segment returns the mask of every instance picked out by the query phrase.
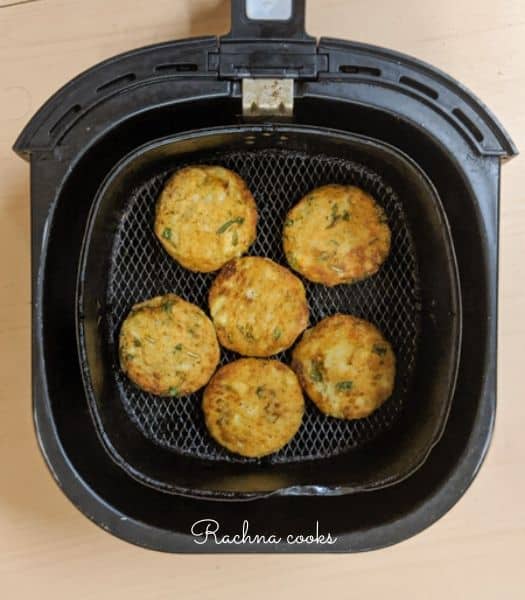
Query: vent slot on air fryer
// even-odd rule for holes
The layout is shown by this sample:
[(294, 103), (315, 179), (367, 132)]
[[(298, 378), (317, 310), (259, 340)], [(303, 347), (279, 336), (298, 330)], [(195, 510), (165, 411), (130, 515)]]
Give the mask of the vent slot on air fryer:
[(381, 76), (381, 70), (377, 68), (373, 67), (366, 66), (344, 65), (340, 65), (339, 71), (346, 74), (359, 74), (372, 76), (379, 77)]
[(129, 73), (118, 77), (98, 87), (96, 91), (98, 93), (114, 88), (119, 87), (123, 84), (132, 82), (136, 80), (136, 75), (133, 73)]
[(194, 63), (166, 63), (168, 64), (163, 64), (155, 66), (155, 71), (160, 73), (167, 72), (194, 72), (198, 70), (198, 65)]
[(478, 142), (482, 142), (484, 138), (483, 134), (481, 132), (478, 128), (464, 112), (460, 108), (455, 108), (452, 112), (461, 123), (471, 132), (474, 137)]
[(73, 120), (74, 116), (80, 112), (81, 106), (77, 104), (72, 107), (59, 118), (52, 126), (49, 131), (49, 136), (54, 137), (59, 130), (67, 123)]
[(411, 87), (435, 100), (437, 100), (439, 96), (438, 92), (432, 88), (418, 81), (406, 76), (400, 76), (399, 82), (405, 85)]

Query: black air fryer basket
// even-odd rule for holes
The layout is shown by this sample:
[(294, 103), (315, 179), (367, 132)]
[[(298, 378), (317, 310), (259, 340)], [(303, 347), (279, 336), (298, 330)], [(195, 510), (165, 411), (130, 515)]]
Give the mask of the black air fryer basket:
[[(499, 181), (502, 160), (517, 154), (510, 139), (487, 109), (463, 87), (432, 67), (385, 49), (330, 39), (315, 40), (304, 33), (304, 0), (278, 2), (273, 18), (259, 10), (272, 4), (232, 0), (232, 33), (222, 38), (201, 38), (143, 48), (104, 62), (70, 82), (37, 113), (17, 141), (15, 150), (31, 161), (33, 270), (33, 377), (35, 425), (43, 453), (59, 485), (82, 511), (114, 534), (147, 547), (172, 551), (355, 551), (392, 544), (428, 526), (458, 500), (479, 469), (490, 440), (495, 413), (496, 324)], [(184, 164), (221, 164), (241, 174), (254, 194), (260, 213), (259, 235), (249, 254), (267, 256), (286, 265), (279, 238), (286, 212), (310, 189), (328, 183), (355, 184), (371, 192), (385, 210), (392, 232), (392, 252), (379, 274), (361, 283), (328, 288), (305, 281), (313, 324), (336, 312), (355, 314), (376, 323), (392, 343), (399, 364), (394, 393), (387, 403), (367, 419), (346, 422), (323, 416), (308, 402), (304, 423), (295, 438), (277, 454), (258, 461), (231, 455), (212, 441), (204, 427), (199, 393), (180, 399), (154, 397), (133, 387), (119, 371), (116, 342), (121, 321), (135, 302), (172, 291), (206, 309), (207, 292), (214, 275), (190, 273), (168, 258), (152, 234), (154, 203), (168, 176)], [(216, 520), (224, 534), (238, 533), (244, 520), (262, 535), (308, 534), (317, 521), (338, 540), (328, 547), (257, 543), (231, 547), (195, 544), (191, 524), (205, 518)], [(222, 364), (237, 357), (222, 351)], [(289, 362), (289, 352), (277, 357)]]

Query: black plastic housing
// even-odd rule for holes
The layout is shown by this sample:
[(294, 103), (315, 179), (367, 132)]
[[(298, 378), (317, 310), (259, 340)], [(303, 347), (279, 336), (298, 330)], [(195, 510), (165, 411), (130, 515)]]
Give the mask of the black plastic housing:
[[(235, 124), (242, 120), (238, 77), (220, 77), (221, 42), (212, 37), (158, 45), (130, 52), (94, 67), (65, 86), (35, 116), (18, 139), (14, 150), (31, 161), (33, 338), (33, 408), (38, 441), (55, 479), (74, 504), (106, 530), (141, 546), (173, 552), (262, 552), (359, 551), (393, 544), (414, 534), (433, 523), (459, 499), (477, 473), (489, 445), (495, 417), (498, 222), (501, 161), (518, 153), (511, 140), (489, 111), (469, 91), (443, 73), (416, 60), (385, 49), (323, 38), (314, 49), (325, 66), (307, 78), (295, 77), (295, 123), (336, 129), (372, 137), (397, 147), (418, 164), (438, 190), (449, 222), (460, 273), (463, 329), (457, 385), (447, 425), (441, 439), (422, 466), (409, 479), (385, 489), (346, 496), (272, 497), (232, 506), (231, 502), (198, 500), (162, 493), (138, 482), (116, 466), (101, 445), (89, 414), (76, 348), (75, 289), (82, 240), (94, 197), (105, 176), (123, 157), (146, 142), (186, 130)], [(218, 520), (223, 534), (238, 533), (245, 518), (256, 533), (304, 533), (315, 527), (315, 521), (338, 538), (334, 545), (324, 547), (256, 544), (241, 546), (196, 545), (191, 533), (191, 524), (204, 517)]]

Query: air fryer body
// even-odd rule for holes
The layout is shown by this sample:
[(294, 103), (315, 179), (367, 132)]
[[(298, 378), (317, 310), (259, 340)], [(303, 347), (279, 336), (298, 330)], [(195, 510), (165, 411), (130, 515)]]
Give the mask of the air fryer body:
[[(219, 521), (224, 535), (237, 533), (245, 518), (257, 533), (283, 535), (306, 532), (318, 521), (337, 538), (330, 551), (359, 551), (389, 545), (413, 535), (439, 518), (460, 498), (477, 473), (490, 443), (496, 408), (496, 360), (499, 185), (502, 161), (517, 154), (511, 140), (487, 109), (461, 85), (434, 68), (398, 53), (371, 46), (323, 38), (316, 44), (301, 29), (297, 13), (287, 26), (279, 25), (277, 38), (265, 38), (267, 26), (234, 19), (232, 35), (220, 40), (213, 37), (168, 43), (133, 51), (97, 65), (65, 86), (35, 115), (16, 143), (15, 150), (31, 163), (33, 359), (33, 409), (38, 440), (53, 476), (70, 499), (91, 519), (116, 535), (146, 547), (175, 552), (210, 551), (218, 552), (295, 551), (289, 544), (203, 547), (193, 543), (191, 525), (204, 517)], [(456, 388), (444, 434), (421, 467), (404, 481), (383, 489), (349, 495), (296, 495), (292, 487), (286, 495), (258, 499), (235, 506), (225, 499), (212, 502), (165, 493), (137, 481), (118, 466), (103, 447), (90, 418), (76, 342), (76, 287), (83, 240), (93, 200), (106, 177), (119, 161), (143, 145), (181, 132), (236, 125), (242, 122), (242, 79), (259, 77), (293, 78), (294, 106), (292, 124), (331, 129), (372, 138), (399, 149), (418, 165), (438, 191), (449, 224), (459, 272), (462, 331)], [(213, 465), (202, 465), (205, 476), (213, 476)], [(314, 546), (304, 546), (300, 551), (320, 551)], [(263, 57), (272, 56), (271, 72)], [(234, 1), (234, 17), (238, 12), (241, 3)], [(265, 519), (266, 514), (280, 515), (278, 519)], [(303, 2), (293, 5), (304, 11)]]

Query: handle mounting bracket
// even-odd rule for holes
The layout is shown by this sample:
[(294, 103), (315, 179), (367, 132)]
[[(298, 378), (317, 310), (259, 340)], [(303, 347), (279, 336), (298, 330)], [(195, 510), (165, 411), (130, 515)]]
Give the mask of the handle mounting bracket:
[(316, 80), (320, 71), (328, 71), (328, 55), (318, 53), (317, 40), (305, 32), (305, 0), (231, 0), (232, 11), (231, 32), (220, 38), (218, 53), (209, 54), (209, 69), (218, 71), (220, 78), (237, 80), (246, 79), (269, 79), (288, 78), (304, 80)]

